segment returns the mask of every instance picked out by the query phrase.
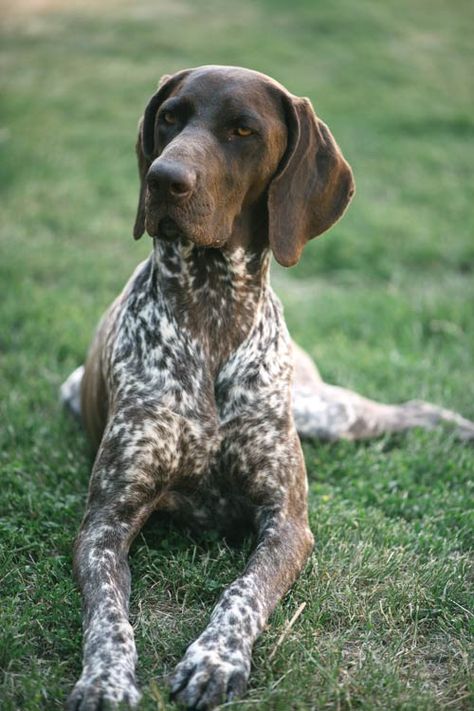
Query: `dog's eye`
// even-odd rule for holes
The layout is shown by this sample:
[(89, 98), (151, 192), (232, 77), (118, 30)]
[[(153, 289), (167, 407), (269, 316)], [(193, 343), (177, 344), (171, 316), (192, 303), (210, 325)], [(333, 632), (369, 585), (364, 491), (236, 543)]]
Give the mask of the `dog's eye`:
[(236, 128), (235, 128), (233, 132), (235, 136), (243, 137), (247, 137), (253, 134), (254, 132), (249, 128), (244, 126), (240, 126)]
[(177, 118), (176, 117), (173, 113), (169, 112), (165, 112), (162, 116), (164, 122), (169, 125), (173, 125), (177, 122)]

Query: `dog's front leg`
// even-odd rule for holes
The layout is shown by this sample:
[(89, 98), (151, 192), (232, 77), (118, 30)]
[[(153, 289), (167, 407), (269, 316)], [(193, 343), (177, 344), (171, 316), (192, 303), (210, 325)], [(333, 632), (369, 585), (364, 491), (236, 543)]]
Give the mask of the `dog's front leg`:
[(299, 574), (313, 548), (313, 537), (308, 527), (306, 508), (306, 491), (303, 485), (299, 492), (298, 506), (294, 501), (286, 501), (285, 505), (274, 509), (262, 508), (260, 529), (256, 548), (243, 574), (224, 591), (212, 614), (209, 625), (195, 642), (191, 645), (171, 676), (170, 683), (173, 698), (189, 707), (200, 709), (211, 709), (219, 704), (241, 695), (245, 690), (250, 671), (252, 647), (255, 640), (262, 631), (269, 616), (278, 602)]
[(83, 607), (84, 650), (82, 674), (68, 700), (67, 708), (71, 711), (92, 711), (112, 707), (121, 702), (135, 706), (141, 697), (135, 679), (136, 652), (133, 631), (128, 619), (128, 604), (130, 589), (130, 574), (127, 559), (130, 544), (152, 510), (157, 484), (151, 468), (147, 469), (147, 458), (136, 444), (122, 435), (121, 442), (111, 427), (105, 437), (98, 454), (92, 475), (86, 512), (75, 546), (74, 559), (74, 571), (82, 593)]

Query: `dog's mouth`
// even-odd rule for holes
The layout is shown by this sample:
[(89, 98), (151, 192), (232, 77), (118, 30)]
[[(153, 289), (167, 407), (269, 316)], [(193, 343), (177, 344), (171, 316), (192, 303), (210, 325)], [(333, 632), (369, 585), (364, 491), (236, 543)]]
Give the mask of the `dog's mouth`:
[[(145, 206), (145, 225), (147, 233), (152, 237), (169, 241), (179, 240), (190, 241), (199, 246), (218, 246), (226, 240), (221, 238), (229, 232), (228, 225), (225, 230), (216, 217), (216, 213), (214, 201), (210, 195), (206, 192), (183, 204), (175, 204), (170, 201), (160, 201), (154, 193), (147, 190)], [(217, 235), (222, 239), (217, 239)]]
[(156, 237), (168, 239), (173, 240), (185, 236), (183, 231), (176, 221), (172, 217), (166, 216), (159, 220), (157, 228), (157, 232)]
[(182, 225), (176, 220), (168, 215), (156, 220), (156, 222), (152, 230), (147, 230), (151, 237), (160, 239), (169, 242), (180, 240), (184, 242), (191, 242), (200, 247), (210, 247), (219, 248), (223, 246), (226, 241), (226, 238), (217, 239), (213, 231), (206, 230), (201, 224), (198, 230), (191, 230)]
[(186, 242), (192, 242), (198, 246), (207, 247), (221, 247), (225, 242), (228, 236), (228, 230), (224, 231), (219, 225), (211, 224), (209, 210), (201, 210), (199, 215), (194, 217), (191, 222), (188, 214), (175, 214), (184, 212), (169, 206), (156, 206), (149, 204), (146, 211), (145, 222), (146, 230), (151, 237), (170, 242), (180, 240)]
[(145, 223), (148, 234), (153, 238), (163, 239), (169, 241), (188, 237), (188, 234), (180, 222), (175, 219), (168, 214), (162, 216), (151, 211), (147, 214)]

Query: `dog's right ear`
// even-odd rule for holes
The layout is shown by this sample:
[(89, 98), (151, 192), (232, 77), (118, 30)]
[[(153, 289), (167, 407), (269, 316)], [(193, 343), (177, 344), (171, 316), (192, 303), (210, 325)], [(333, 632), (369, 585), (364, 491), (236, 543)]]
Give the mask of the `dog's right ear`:
[(133, 232), (134, 239), (137, 240), (142, 236), (145, 230), (145, 208), (146, 186), (146, 175), (151, 164), (146, 158), (143, 151), (142, 142), (143, 116), (140, 120), (138, 130), (138, 135), (135, 148), (137, 157), (139, 177), (140, 181), (139, 197)]
[(160, 80), (157, 92), (151, 97), (145, 109), (144, 114), (139, 123), (136, 150), (140, 183), (139, 199), (133, 232), (133, 237), (137, 240), (142, 236), (145, 230), (145, 209), (146, 187), (146, 176), (151, 164), (155, 157), (156, 145), (155, 126), (157, 113), (160, 106), (178, 85), (192, 70), (184, 70), (172, 75), (164, 75)]

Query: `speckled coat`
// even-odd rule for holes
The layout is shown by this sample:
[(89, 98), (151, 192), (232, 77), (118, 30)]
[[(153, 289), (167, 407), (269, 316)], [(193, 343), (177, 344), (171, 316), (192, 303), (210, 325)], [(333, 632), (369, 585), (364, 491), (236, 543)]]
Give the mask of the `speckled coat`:
[(291, 95), (280, 85), (259, 73), (232, 67), (205, 67), (166, 77), (146, 108), (137, 145), (141, 189), (134, 236), (138, 237), (146, 230), (153, 238), (154, 252), (137, 270), (99, 325), (85, 367), (75, 371), (62, 388), (63, 400), (80, 415), (97, 451), (84, 519), (75, 545), (74, 568), (82, 592), (84, 609), (84, 668), (67, 704), (71, 711), (95, 711), (124, 702), (134, 707), (141, 697), (135, 681), (136, 649), (127, 610), (131, 579), (126, 557), (132, 540), (153, 511), (166, 512), (191, 527), (212, 526), (227, 535), (255, 532), (257, 545), (244, 572), (222, 594), (203, 633), (189, 648), (170, 679), (172, 696), (190, 708), (209, 709), (244, 692), (250, 670), (252, 646), (278, 601), (299, 574), (312, 548), (314, 539), (308, 527), (306, 472), (297, 430), (308, 436), (355, 438), (429, 422), (429, 418), (452, 415), (461, 427), (470, 428), (459, 416), (426, 405), (384, 406), (323, 383), (308, 356), (290, 342), (280, 303), (269, 285), (270, 253), (285, 267), (296, 263), (307, 240), (329, 228), (342, 214), (353, 193), (352, 174), (327, 127), (315, 115), (309, 101)]

